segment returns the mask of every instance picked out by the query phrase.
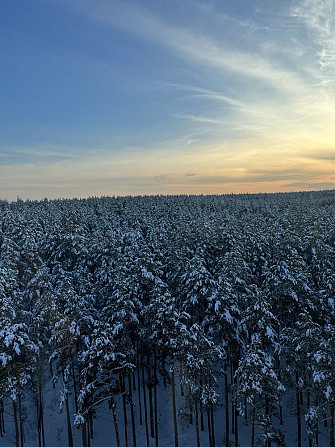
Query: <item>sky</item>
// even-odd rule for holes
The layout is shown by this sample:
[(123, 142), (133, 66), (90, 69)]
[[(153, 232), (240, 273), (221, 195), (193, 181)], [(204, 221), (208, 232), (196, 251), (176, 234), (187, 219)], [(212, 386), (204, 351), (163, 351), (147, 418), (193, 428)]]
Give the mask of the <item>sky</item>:
[(0, 5), (0, 198), (9, 200), (112, 195), (165, 194), (208, 194), (335, 189), (335, 0), (118, 0), (4, 0)]

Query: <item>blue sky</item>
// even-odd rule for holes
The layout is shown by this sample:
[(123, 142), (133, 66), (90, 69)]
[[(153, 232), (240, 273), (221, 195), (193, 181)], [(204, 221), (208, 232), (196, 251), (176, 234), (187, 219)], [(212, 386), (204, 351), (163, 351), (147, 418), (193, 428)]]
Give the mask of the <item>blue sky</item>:
[(0, 54), (1, 58), (0, 85), (0, 197), (12, 200), (17, 197), (30, 198), (125, 194), (261, 192), (335, 188), (335, 182), (335, 0), (258, 0), (254, 1), (146, 0), (123, 1), (103, 0), (13, 0), (0, 3)]

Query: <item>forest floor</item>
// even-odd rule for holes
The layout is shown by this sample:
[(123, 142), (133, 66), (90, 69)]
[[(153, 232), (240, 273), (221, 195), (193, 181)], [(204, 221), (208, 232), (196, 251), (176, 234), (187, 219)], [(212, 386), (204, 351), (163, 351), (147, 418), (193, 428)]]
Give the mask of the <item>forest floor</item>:
[[(47, 384), (46, 397), (44, 404), (45, 434), (46, 447), (68, 447), (66, 417), (65, 411), (59, 413), (59, 402), (60, 390), (57, 386), (54, 390), (51, 385)], [(161, 385), (158, 389), (159, 425), (159, 447), (174, 447), (174, 433), (172, 411), (172, 403), (170, 387), (165, 388)], [(96, 409), (94, 417), (94, 435), (91, 441), (91, 447), (115, 447), (116, 443), (112, 415), (106, 404), (100, 404)], [(36, 408), (32, 396), (25, 398), (23, 403), (25, 407), (24, 415), (25, 447), (38, 447), (38, 440), (36, 433)], [(297, 446), (296, 417), (290, 408), (294, 408), (294, 395), (285, 402), (284, 411), (284, 423), (283, 432), (285, 436), (285, 446), (290, 447)], [(190, 424), (187, 416), (178, 415), (179, 447), (196, 447), (195, 426)], [(10, 447), (15, 446), (15, 435), (13, 417), (10, 411), (10, 407), (7, 401), (5, 417), (6, 432), (0, 440), (0, 447)], [(224, 408), (218, 407), (215, 413), (215, 447), (224, 446)], [(239, 416), (239, 447), (246, 447), (250, 445), (250, 435), (251, 427), (245, 425), (243, 419)], [(136, 431), (137, 447), (147, 447), (144, 424), (140, 425), (137, 419)], [(118, 404), (118, 413), (119, 427), (122, 447), (125, 446), (125, 439), (121, 398)], [(319, 447), (326, 447), (329, 443), (327, 431), (320, 423)], [(207, 447), (209, 442), (205, 416), (205, 431), (200, 433), (201, 447)], [(80, 447), (82, 443), (80, 430), (73, 428), (74, 447)], [(128, 446), (133, 447), (130, 412), (128, 408)], [(184, 404), (183, 399), (179, 392), (178, 399), (178, 408), (182, 411)], [(308, 441), (303, 428), (302, 447), (308, 446)], [(230, 434), (231, 446), (235, 447), (234, 435)], [(155, 447), (155, 439), (150, 437), (150, 447)], [(134, 404), (138, 405), (137, 397), (134, 392)], [(71, 404), (70, 412), (74, 415), (74, 409)], [(263, 445), (260, 437), (257, 445)]]

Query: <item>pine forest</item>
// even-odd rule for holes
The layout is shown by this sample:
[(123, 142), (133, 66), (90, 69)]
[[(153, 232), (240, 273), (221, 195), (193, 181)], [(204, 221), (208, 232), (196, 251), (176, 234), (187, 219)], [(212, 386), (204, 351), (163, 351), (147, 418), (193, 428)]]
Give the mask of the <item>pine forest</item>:
[(0, 202), (0, 446), (30, 447), (239, 447), (335, 447), (335, 191), (251, 195), (102, 197), (98, 198)]

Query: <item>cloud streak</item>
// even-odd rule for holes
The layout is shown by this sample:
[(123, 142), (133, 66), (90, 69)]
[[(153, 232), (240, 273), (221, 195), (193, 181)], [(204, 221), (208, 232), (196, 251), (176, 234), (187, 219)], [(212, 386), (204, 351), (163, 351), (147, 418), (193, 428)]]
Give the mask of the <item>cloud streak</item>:
[(210, 67), (225, 72), (229, 72), (245, 78), (250, 78), (268, 85), (277, 90), (290, 91), (294, 93), (301, 91), (303, 80), (295, 74), (287, 70), (277, 61), (272, 64), (255, 53), (241, 51), (237, 49), (231, 50), (224, 42), (219, 42), (205, 34), (196, 33), (188, 29), (169, 24), (145, 10), (132, 3), (115, 1), (111, 3), (100, 0), (94, 3), (77, 1), (74, 3), (80, 11), (93, 19), (99, 20), (156, 43), (165, 47), (176, 55), (206, 68)]
[(310, 0), (301, 0), (293, 4), (291, 11), (291, 16), (297, 18), (305, 24), (314, 42), (318, 47), (317, 53), (319, 60), (320, 70), (327, 72), (327, 78), (335, 66), (335, 4), (334, 0), (324, 0), (320, 1)]

